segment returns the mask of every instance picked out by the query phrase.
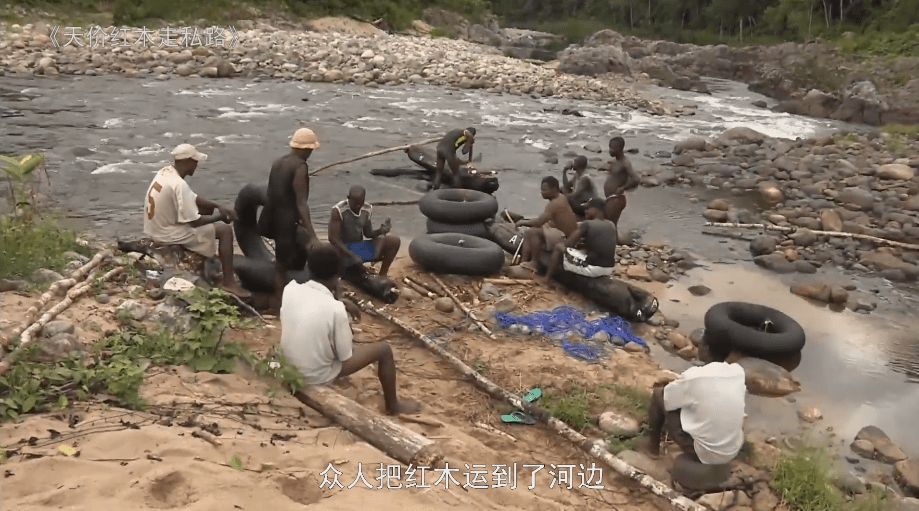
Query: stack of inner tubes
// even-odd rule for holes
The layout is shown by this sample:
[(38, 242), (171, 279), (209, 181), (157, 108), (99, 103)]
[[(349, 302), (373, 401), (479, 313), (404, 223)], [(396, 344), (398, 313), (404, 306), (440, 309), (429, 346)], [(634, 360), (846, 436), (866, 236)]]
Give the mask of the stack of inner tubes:
[(488, 228), (498, 211), (499, 206), (496, 198), (486, 193), (473, 190), (461, 189), (441, 189), (428, 192), (419, 202), (419, 208), (421, 212), (427, 219), (427, 234), (452, 233), (458, 233), (488, 239), (492, 239)]

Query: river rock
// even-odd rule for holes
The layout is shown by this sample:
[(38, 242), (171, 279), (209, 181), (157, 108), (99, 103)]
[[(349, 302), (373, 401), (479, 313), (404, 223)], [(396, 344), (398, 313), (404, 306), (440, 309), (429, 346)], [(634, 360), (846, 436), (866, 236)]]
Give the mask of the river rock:
[(680, 166), (691, 167), (695, 165), (695, 159), (687, 153), (673, 155), (672, 160), (672, 164), (676, 166)]
[(59, 281), (65, 279), (60, 273), (47, 269), (41, 268), (34, 271), (32, 275), (32, 281), (38, 284), (45, 284)]
[(685, 336), (679, 332), (674, 330), (675, 331), (671, 331), (668, 337), (669, 342), (673, 345), (675, 349), (680, 350), (684, 348), (692, 346), (692, 342)]
[(634, 264), (629, 266), (626, 270), (626, 274), (629, 278), (641, 281), (651, 282), (651, 278), (648, 270), (645, 264)]
[(919, 511), (919, 498), (906, 497), (900, 499), (898, 503), (898, 508), (894, 511)]
[(731, 208), (730, 203), (723, 199), (715, 199), (708, 204), (708, 209), (721, 211), (728, 212)]
[(0, 279), (0, 293), (5, 292), (16, 291), (25, 287), (28, 284), (24, 281), (18, 280)]
[(136, 300), (126, 300), (116, 308), (119, 312), (123, 312), (136, 321), (141, 321), (146, 318), (149, 312), (146, 306)]
[(750, 242), (750, 251), (752, 255), (759, 256), (771, 254), (775, 252), (779, 243), (778, 239), (773, 236), (765, 235), (759, 235)]
[(698, 137), (693, 137), (678, 143), (674, 148), (673, 153), (676, 154), (680, 154), (686, 151), (706, 151), (707, 141)]
[(442, 313), (449, 314), (454, 311), (454, 303), (452, 299), (446, 297), (442, 297), (434, 300), (434, 305), (435, 309)]
[(51, 338), (61, 334), (75, 334), (75, 326), (73, 322), (65, 320), (55, 320), (47, 323), (42, 329), (42, 337)]
[(864, 494), (867, 490), (865, 484), (857, 477), (848, 470), (836, 470), (831, 476), (831, 480), (836, 487), (848, 494)]
[(40, 351), (37, 358), (38, 361), (50, 364), (57, 364), (70, 357), (75, 353), (82, 352), (83, 347), (81, 342), (71, 333), (60, 333), (50, 338), (43, 338), (39, 340), (40, 344)]
[(825, 209), (820, 212), (820, 219), (822, 230), (839, 232), (842, 228), (842, 220), (837, 212), (831, 209)]
[(610, 435), (629, 438), (637, 436), (641, 430), (641, 426), (636, 420), (613, 411), (609, 411), (599, 415), (598, 424), (601, 430)]
[(727, 130), (722, 134), (720, 138), (726, 140), (735, 140), (750, 144), (760, 144), (768, 138), (765, 135), (750, 128), (742, 127), (735, 127)]
[(790, 289), (791, 293), (802, 297), (821, 302), (828, 303), (845, 303), (848, 299), (848, 291), (839, 286), (834, 286), (818, 280), (791, 284)]
[(194, 69), (191, 65), (187, 64), (182, 64), (177, 66), (174, 72), (177, 76), (185, 77), (189, 76), (195, 73)]
[(874, 206), (875, 200), (874, 195), (868, 190), (855, 187), (849, 187), (840, 192), (837, 200), (846, 205), (858, 210), (869, 210)]
[(703, 296), (708, 295), (712, 290), (706, 286), (702, 285), (689, 286), (688, 290), (692, 295), (697, 296)]
[(697, 503), (715, 511), (719, 511), (736, 510), (745, 507), (749, 508), (753, 503), (752, 499), (742, 491), (737, 491), (732, 490), (718, 493), (711, 493), (704, 495), (695, 501)]
[(795, 245), (803, 247), (809, 247), (815, 244), (817, 240), (817, 236), (811, 229), (804, 228), (790, 235), (790, 237), (793, 241)]
[(919, 498), (919, 459), (912, 459), (910, 460), (897, 462), (894, 466), (894, 475), (896, 480), (907, 495), (913, 498)]
[(798, 410), (797, 414), (800, 419), (805, 422), (812, 423), (819, 421), (823, 418), (822, 414), (819, 409), (813, 406), (804, 406)]
[(722, 223), (728, 221), (729, 216), (727, 211), (712, 209), (706, 209), (703, 213), (702, 217), (711, 222)]
[(794, 265), (790, 262), (780, 253), (776, 252), (770, 254), (754, 257), (754, 263), (758, 266), (782, 274), (792, 273), (796, 271)]
[(850, 449), (855, 453), (860, 456), (867, 459), (873, 459), (875, 450), (874, 445), (870, 441), (866, 440), (854, 440), (850, 445)]
[(482, 301), (488, 301), (494, 299), (503, 295), (503, 293), (496, 285), (489, 283), (484, 283), (481, 288), (479, 294), (479, 299)]
[(894, 163), (890, 164), (881, 165), (878, 169), (877, 175), (882, 179), (902, 181), (907, 181), (915, 177), (916, 171), (908, 165)]
[(771, 397), (781, 397), (800, 390), (800, 383), (785, 369), (768, 361), (752, 357), (743, 357), (735, 362), (744, 368), (746, 385), (749, 392), (756, 395)]
[[(872, 445), (873, 449), (870, 456), (865, 456), (887, 464), (893, 464), (907, 459), (907, 457), (880, 428), (873, 426), (863, 427), (856, 436), (854, 441), (863, 441), (868, 442)], [(852, 450), (864, 456), (863, 452), (867, 452), (864, 445), (857, 446), (862, 452), (857, 452), (853, 442)]]

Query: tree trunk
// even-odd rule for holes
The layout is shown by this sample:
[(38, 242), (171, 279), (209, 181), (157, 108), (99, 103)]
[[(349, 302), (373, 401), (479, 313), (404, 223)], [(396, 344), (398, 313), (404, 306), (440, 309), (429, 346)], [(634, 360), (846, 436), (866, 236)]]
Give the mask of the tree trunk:
[(358, 304), (365, 311), (388, 321), (399, 327), (412, 337), (437, 354), (481, 389), (495, 399), (504, 400), (516, 408), (524, 411), (543, 422), (559, 435), (573, 443), (590, 456), (605, 463), (620, 475), (631, 479), (653, 493), (668, 500), (679, 511), (704, 511), (705, 508), (614, 456), (603, 446), (588, 439), (534, 404), (526, 401), (489, 380), (439, 345), (436, 341), (389, 314), (376, 308), (368, 302), (362, 301)]
[(650, 26), (652, 22), (652, 0), (648, 0), (648, 25)]
[(809, 10), (808, 23), (808, 30), (807, 39), (809, 42), (811, 38), (812, 20), (813, 9), (813, 5), (811, 5)]
[(633, 9), (632, 0), (629, 0), (629, 4), (630, 24), (630, 28), (634, 29), (634, 22)]
[(739, 41), (742, 45), (743, 41), (743, 18), (741, 17), (739, 21), (740, 32), (739, 33)]
[(297, 399), (331, 419), (343, 427), (393, 458), (407, 465), (434, 467), (442, 462), (443, 456), (436, 443), (398, 424), (391, 419), (375, 413), (329, 388), (317, 386), (308, 386), (296, 394)]
[(826, 28), (829, 29), (830, 27), (829, 8), (827, 2), (827, 0), (822, 0), (825, 16)]
[(840, 24), (842, 24), (844, 20), (843, 19), (843, 0), (840, 0), (839, 7), (840, 10), (839, 17)]

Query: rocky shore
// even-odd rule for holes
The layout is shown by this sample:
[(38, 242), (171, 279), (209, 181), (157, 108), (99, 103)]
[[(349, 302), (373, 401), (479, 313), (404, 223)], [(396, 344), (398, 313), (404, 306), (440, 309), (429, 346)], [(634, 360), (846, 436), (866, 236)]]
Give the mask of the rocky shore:
[(842, 55), (831, 45), (815, 43), (808, 44), (788, 43), (772, 46), (730, 47), (726, 45), (702, 46), (661, 41), (651, 41), (623, 35), (611, 30), (602, 30), (589, 38), (581, 45), (573, 45), (559, 53), (560, 69), (564, 72), (588, 76), (613, 73), (625, 76), (638, 76), (644, 74), (662, 85), (680, 90), (707, 91), (699, 77), (712, 77), (739, 81), (749, 84), (752, 90), (783, 102), (773, 109), (782, 112), (870, 125), (903, 124), (919, 123), (919, 79), (914, 78), (919, 67), (919, 58), (898, 58), (893, 63), (881, 62), (880, 58), (865, 59)]
[[(162, 41), (158, 34), (152, 37), (155, 47), (139, 41), (140, 30), (127, 32), (128, 47), (92, 47), (89, 39), (82, 40), (84, 47), (58, 40), (60, 47), (54, 45), (49, 27), (41, 22), (25, 26), (11, 25), (0, 43), (0, 71), (17, 75), (94, 75), (116, 73), (129, 77), (167, 80), (174, 76), (212, 78), (237, 76), (338, 83), (353, 83), (370, 87), (411, 84), (429, 84), (537, 97), (556, 97), (613, 103), (659, 115), (674, 114), (675, 110), (662, 102), (640, 97), (621, 76), (608, 76), (591, 78), (562, 73), (547, 65), (508, 57), (496, 48), (465, 41), (425, 36), (389, 35), (369, 25), (347, 20), (329, 23), (318, 20), (299, 29), (279, 29), (268, 24), (242, 20), (236, 25), (240, 41), (232, 48), (210, 47), (158, 46)], [(232, 33), (225, 31), (226, 41), (232, 40)], [(110, 33), (114, 27), (103, 28)]]

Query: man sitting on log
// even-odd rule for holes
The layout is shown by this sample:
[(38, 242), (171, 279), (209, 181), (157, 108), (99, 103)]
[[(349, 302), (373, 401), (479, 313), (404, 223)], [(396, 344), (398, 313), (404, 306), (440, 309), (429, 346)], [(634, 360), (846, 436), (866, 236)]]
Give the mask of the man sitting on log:
[(392, 349), (385, 341), (353, 346), (353, 336), (345, 303), (337, 299), (340, 277), (340, 263), (338, 251), (329, 244), (322, 244), (310, 251), (307, 263), (312, 279), (302, 284), (292, 281), (283, 289), (280, 317), (281, 323), (281, 348), (286, 359), (299, 369), (307, 385), (324, 385), (338, 378), (350, 375), (374, 363), (378, 365), (378, 377), (382, 385), (387, 414), (415, 413), (421, 409), (420, 403), (410, 400), (397, 398), (396, 371)]
[(378, 275), (385, 276), (398, 253), (401, 243), (400, 237), (389, 234), (391, 227), (390, 218), (386, 219), (378, 229), (373, 229), (371, 223), (372, 207), (365, 204), (366, 192), (364, 187), (356, 185), (352, 186), (346, 199), (341, 201), (334, 206), (330, 218), (328, 232), (328, 240), (346, 260), (347, 265), (361, 265), (366, 262), (383, 261)]
[[(562, 180), (562, 191), (566, 196), (573, 210), (578, 217), (583, 218), (586, 216), (586, 205), (588, 201), (598, 196), (593, 180), (586, 173), (588, 162), (587, 158), (583, 155), (579, 155), (563, 169)], [(572, 180), (568, 180), (567, 170), (574, 170), (575, 174)]]
[(659, 455), (662, 433), (665, 427), (669, 435), (691, 460), (709, 465), (727, 464), (737, 456), (744, 442), (743, 426), (746, 394), (745, 372), (742, 366), (733, 363), (713, 362), (704, 366), (688, 368), (673, 382), (655, 384), (649, 411), (649, 436), (638, 448), (654, 457)]
[(520, 263), (529, 264), (534, 266), (545, 250), (550, 250), (560, 243), (564, 243), (566, 237), (571, 236), (577, 229), (577, 217), (574, 213), (566, 197), (561, 193), (558, 180), (551, 175), (543, 179), (541, 183), (541, 196), (549, 201), (542, 215), (535, 219), (529, 220), (520, 220), (515, 223), (515, 227), (531, 227), (525, 231)]
[(610, 276), (616, 263), (617, 229), (614, 223), (603, 218), (605, 202), (602, 198), (593, 198), (587, 204), (585, 221), (581, 222), (573, 234), (566, 239), (565, 243), (558, 243), (553, 249), (549, 265), (544, 276), (537, 279), (542, 283), (547, 284), (560, 267), (569, 272), (591, 278)]
[(461, 163), (456, 154), (456, 150), (462, 147), (462, 154), (468, 154), (468, 163), (472, 163), (474, 138), (476, 134), (476, 129), (471, 127), (464, 129), (456, 129), (448, 132), (438, 144), (436, 149), (437, 163), (436, 173), (432, 189), (439, 189), (445, 177), (445, 167), (448, 163), (451, 171), (450, 176), (446, 176), (447, 183), (454, 187), (458, 187), (463, 177), (461, 173)]
[(200, 152), (191, 144), (181, 144), (172, 151), (175, 163), (159, 170), (147, 191), (144, 221), (144, 233), (157, 243), (165, 245), (178, 245), (208, 258), (218, 255), (221, 262), (223, 277), (222, 287), (227, 291), (241, 298), (248, 298), (251, 294), (240, 286), (236, 279), (233, 263), (234, 234), (229, 224), (235, 220), (236, 212), (232, 209), (221, 206), (198, 195), (192, 191), (185, 178), (194, 175), (199, 161), (207, 160), (207, 155)]

